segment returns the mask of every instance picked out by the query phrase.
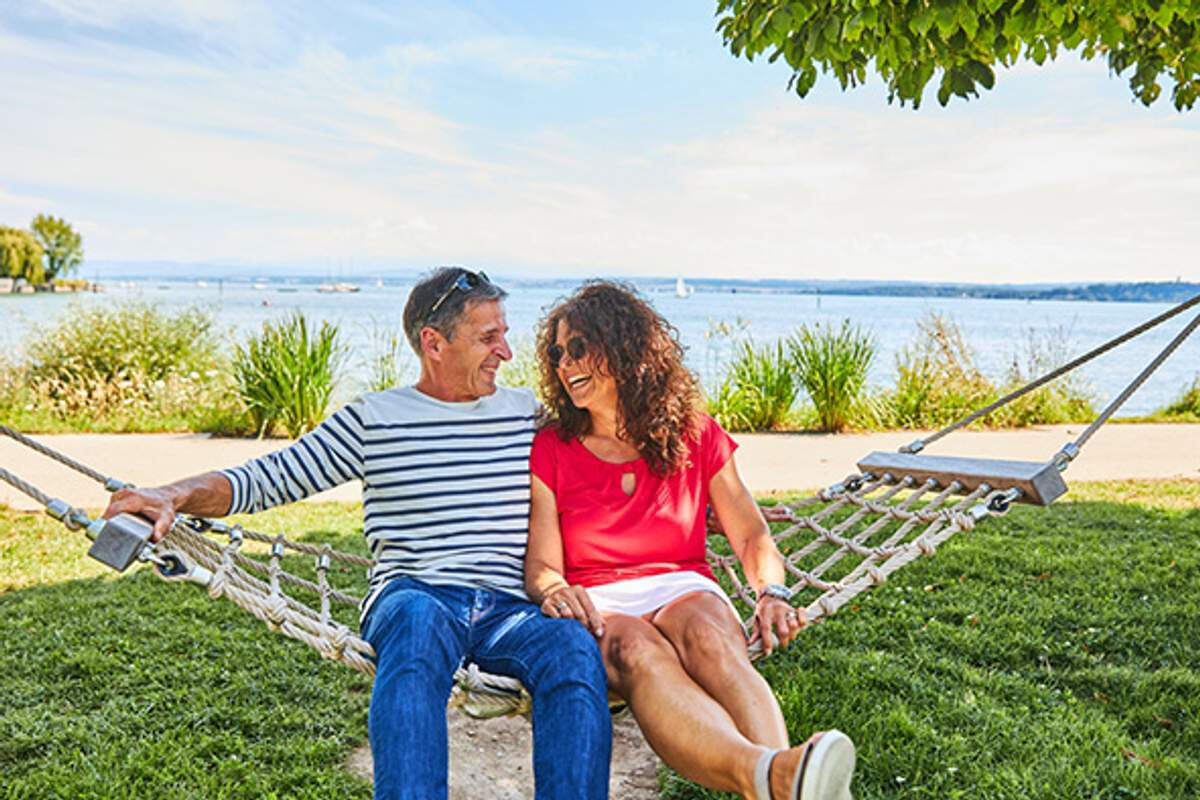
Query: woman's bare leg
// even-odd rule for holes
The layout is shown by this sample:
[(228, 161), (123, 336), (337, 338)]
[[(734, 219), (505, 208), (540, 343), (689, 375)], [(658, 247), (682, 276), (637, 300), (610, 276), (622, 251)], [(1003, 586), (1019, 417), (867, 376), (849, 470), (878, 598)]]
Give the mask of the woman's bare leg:
[(747, 797), (754, 797), (754, 768), (766, 748), (751, 742), (740, 732), (732, 717), (686, 673), (675, 649), (658, 628), (643, 619), (619, 614), (605, 614), (605, 634), (600, 643), (608, 674), (610, 690), (627, 701), (649, 744), (668, 765), (689, 779), (711, 788), (738, 792)]
[(750, 662), (742, 629), (733, 613), (722, 599), (710, 592), (693, 592), (679, 598), (658, 611), (650, 620), (673, 645), (687, 674), (730, 715), (742, 734), (751, 742), (778, 749), (788, 747), (786, 724), (777, 700), (766, 681)]

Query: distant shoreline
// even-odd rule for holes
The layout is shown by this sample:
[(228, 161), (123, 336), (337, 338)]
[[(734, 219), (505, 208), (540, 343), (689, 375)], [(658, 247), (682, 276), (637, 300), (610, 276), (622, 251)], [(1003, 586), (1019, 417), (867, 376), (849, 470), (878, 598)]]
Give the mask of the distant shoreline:
[[(688, 289), (702, 293), (791, 294), (840, 296), (912, 297), (1047, 301), (1178, 303), (1200, 294), (1200, 283), (1178, 281), (1166, 282), (991, 284), (851, 280), (800, 280), (782, 279), (692, 278), (684, 275)], [(202, 281), (210, 285), (225, 283), (233, 285), (262, 283), (306, 286), (330, 283), (328, 276), (304, 275), (218, 274), (177, 274), (168, 276), (142, 273), (112, 273), (97, 279), (97, 284), (135, 282), (183, 284)], [(372, 286), (382, 282), (393, 285), (413, 283), (416, 273), (364, 273), (360, 275), (342, 276), (337, 279), (348, 285)], [(571, 289), (588, 279), (584, 277), (548, 278), (515, 275), (502, 280), (509, 287), (531, 285)], [(676, 292), (678, 277), (612, 276), (635, 284), (646, 292)]]

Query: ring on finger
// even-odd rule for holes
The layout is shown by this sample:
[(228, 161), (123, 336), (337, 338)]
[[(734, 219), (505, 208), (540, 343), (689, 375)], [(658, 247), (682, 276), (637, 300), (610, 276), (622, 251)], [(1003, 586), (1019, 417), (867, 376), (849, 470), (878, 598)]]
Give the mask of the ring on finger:
[(559, 601), (555, 603), (556, 610), (557, 609), (560, 611), (565, 611), (569, 609), (569, 605), (563, 601)]
[(787, 620), (790, 622), (794, 622), (798, 621), (798, 616), (797, 612), (793, 610), (787, 613)]

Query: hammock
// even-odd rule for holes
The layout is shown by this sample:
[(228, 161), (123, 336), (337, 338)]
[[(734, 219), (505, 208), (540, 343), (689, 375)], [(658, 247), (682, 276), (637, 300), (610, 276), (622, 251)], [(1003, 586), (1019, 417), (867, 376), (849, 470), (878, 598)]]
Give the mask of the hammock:
[[(1047, 506), (1068, 490), (1061, 475), (1091, 437), (1200, 324), (1200, 315), (1188, 323), (1078, 438), (1045, 462), (940, 457), (921, 454), (927, 445), (1200, 303), (1198, 295), (939, 431), (903, 447), (899, 453), (873, 452), (859, 461), (856, 474), (797, 502), (762, 507), (784, 559), (794, 604), (804, 607), (809, 622), (820, 622), (918, 557), (933, 555), (941, 544), (989, 517), (1003, 514), (1016, 502)], [(336, 567), (367, 568), (374, 562), (369, 558), (249, 530), (240, 525), (180, 514), (167, 536), (154, 545), (147, 544), (151, 528), (141, 519), (123, 515), (112, 520), (94, 519), (0, 467), (0, 479), (41, 503), (49, 514), (72, 530), (83, 530), (93, 542), (88, 554), (121, 572), (135, 561), (149, 562), (163, 581), (198, 583), (213, 599), (225, 597), (278, 632), (308, 644), (323, 656), (373, 676), (373, 652), (369, 644), (333, 614), (334, 607), (358, 608), (360, 598), (336, 588), (329, 580)], [(457, 671), (450, 704), (477, 718), (529, 713), (530, 697), (517, 680), (485, 673), (472, 664)], [(757, 599), (723, 537), (709, 537), (708, 558), (715, 573), (723, 577), (733, 599), (748, 618)], [(2, 424), (0, 433), (101, 483), (110, 493), (126, 486), (119, 480), (105, 475)], [(288, 552), (313, 558), (311, 579), (285, 570), (283, 561)], [(270, 545), (265, 557), (244, 548), (247, 541)], [(296, 589), (315, 599), (314, 608), (292, 596)], [(750, 655), (761, 656), (758, 642)]]

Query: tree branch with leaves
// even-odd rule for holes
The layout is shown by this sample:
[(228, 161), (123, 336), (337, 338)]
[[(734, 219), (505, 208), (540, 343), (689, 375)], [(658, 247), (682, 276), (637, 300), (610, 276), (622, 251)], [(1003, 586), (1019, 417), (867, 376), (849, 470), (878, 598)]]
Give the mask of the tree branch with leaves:
[(890, 100), (919, 107), (927, 85), (938, 75), (937, 99), (944, 107), (952, 96), (979, 97), (979, 88), (992, 89), (997, 67), (1008, 67), (1026, 58), (1040, 65), (1065, 50), (1077, 51), (1084, 60), (1104, 57), (1113, 74), (1128, 73), (1131, 93), (1147, 107), (1161, 95), (1160, 77), (1168, 79), (1172, 103), (1177, 110), (1191, 109), (1200, 93), (1200, 0), (1099, 0), (1058, 2), (1029, 0), (717, 0), (718, 30), (733, 54), (751, 59), (766, 53), (770, 62), (782, 58), (794, 69), (788, 87), (807, 97), (821, 72), (835, 76), (844, 90), (865, 83), (868, 71), (875, 71), (887, 84)]

